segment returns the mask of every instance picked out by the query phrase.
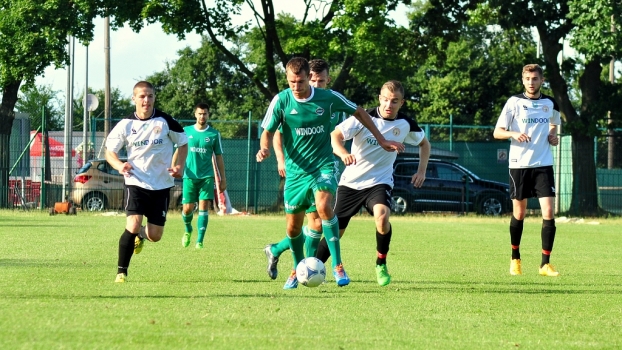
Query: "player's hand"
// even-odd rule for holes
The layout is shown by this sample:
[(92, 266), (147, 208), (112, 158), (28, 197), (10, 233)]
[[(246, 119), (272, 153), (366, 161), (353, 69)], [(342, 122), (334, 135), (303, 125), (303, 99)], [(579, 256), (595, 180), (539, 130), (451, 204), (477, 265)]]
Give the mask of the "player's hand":
[(278, 164), (277, 165), (278, 172), (281, 177), (285, 177), (286, 175), (285, 166), (284, 162), (280, 161), (277, 161)]
[(177, 178), (178, 179), (183, 177), (183, 170), (180, 165), (176, 165), (167, 169), (169, 173), (173, 178)]
[(425, 180), (425, 173), (421, 173), (417, 172), (412, 177), (411, 182), (415, 188), (420, 188), (423, 184)]
[(384, 142), (380, 143), (379, 141), (380, 146), (385, 150), (389, 152), (393, 152), (395, 151), (399, 153), (400, 153), (404, 152), (405, 148), (405, 146), (401, 143), (393, 141), (384, 140)]
[(531, 137), (524, 133), (518, 133), (518, 132), (512, 135), (512, 136), (516, 141), (521, 142), (529, 142), (531, 141)]
[(346, 154), (346, 155), (340, 157), (344, 164), (347, 166), (356, 164), (356, 158), (354, 155), (350, 154)]
[(559, 139), (557, 135), (553, 134), (549, 134), (548, 136), (548, 140), (551, 145), (556, 146), (559, 144)]
[(260, 149), (257, 154), (256, 157), (257, 162), (261, 162), (266, 159), (270, 156), (270, 152), (269, 149), (265, 148), (264, 149)]
[(132, 174), (131, 170), (133, 169), (132, 165), (128, 162), (125, 162), (124, 164), (123, 162), (123, 166), (120, 172), (123, 176), (128, 178), (132, 176)]
[(219, 193), (223, 193), (227, 188), (227, 183), (225, 178), (223, 177), (221, 177), (219, 187)]

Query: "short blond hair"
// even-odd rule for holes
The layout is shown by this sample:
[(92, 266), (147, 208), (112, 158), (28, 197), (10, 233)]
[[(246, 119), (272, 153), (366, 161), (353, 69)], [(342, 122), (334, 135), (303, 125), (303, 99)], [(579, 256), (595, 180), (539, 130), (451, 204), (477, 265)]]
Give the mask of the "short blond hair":
[(543, 75), (543, 71), (542, 67), (537, 64), (528, 64), (523, 67), (523, 68), (521, 76), (524, 75), (525, 72), (537, 72), (542, 79)]
[(380, 91), (384, 90), (385, 89), (393, 93), (399, 92), (401, 95), (403, 99), (405, 95), (405, 91), (403, 86), (401, 82), (396, 80), (391, 80), (389, 81), (388, 81), (384, 84), (383, 85)]

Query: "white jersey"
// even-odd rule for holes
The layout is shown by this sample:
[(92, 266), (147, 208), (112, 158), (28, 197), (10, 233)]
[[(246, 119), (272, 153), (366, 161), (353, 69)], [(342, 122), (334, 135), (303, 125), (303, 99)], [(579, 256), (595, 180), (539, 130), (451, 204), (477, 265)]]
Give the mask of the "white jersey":
[[(340, 179), (339, 186), (345, 186), (357, 190), (365, 189), (380, 184), (386, 184), (393, 188), (393, 165), (397, 156), (397, 152), (387, 152), (382, 148), (369, 130), (359, 121), (354, 117), (350, 117), (337, 126), (346, 140), (353, 140), (350, 153), (356, 157), (356, 164), (347, 166)], [(377, 108), (368, 111), (375, 125), (387, 140), (411, 144), (417, 146), (424, 140), (425, 134), (415, 121), (400, 112), (394, 120), (382, 118)]]
[(522, 94), (516, 95), (509, 98), (504, 107), (498, 119), (496, 127), (527, 134), (532, 139), (528, 142), (519, 142), (510, 137), (509, 168), (512, 169), (541, 167), (553, 165), (553, 156), (548, 139), (550, 125), (561, 125), (561, 120), (558, 106), (552, 97), (545, 95), (541, 93), (539, 98), (535, 99), (531, 99)]
[(126, 185), (132, 185), (151, 190), (157, 190), (174, 187), (174, 180), (167, 171), (171, 164), (174, 146), (182, 146), (187, 144), (188, 140), (180, 124), (169, 115), (154, 109), (152, 116), (144, 120), (140, 119), (133, 113), (117, 123), (106, 139), (106, 148), (110, 151), (117, 153), (125, 146), (127, 150), (127, 162), (132, 165), (131, 176), (125, 178)]

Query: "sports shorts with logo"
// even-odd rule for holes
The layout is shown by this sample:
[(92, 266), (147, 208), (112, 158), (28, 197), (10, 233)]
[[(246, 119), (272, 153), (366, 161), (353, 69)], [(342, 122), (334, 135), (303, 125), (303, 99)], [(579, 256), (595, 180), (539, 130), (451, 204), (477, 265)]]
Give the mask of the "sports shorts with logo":
[[(334, 170), (333, 168), (334, 174), (332, 175), (334, 175), (336, 183), (338, 184), (340, 176), (340, 167), (339, 169), (340, 162), (336, 160), (335, 159), (334, 166)], [(317, 211), (315, 204), (314, 202), (305, 212), (307, 214), (309, 214)]]
[(329, 191), (334, 197), (337, 187), (337, 182), (334, 175), (334, 168), (332, 164), (331, 165), (320, 169), (321, 170), (308, 174), (301, 174), (287, 175), (285, 181), (284, 192), (285, 212), (289, 214), (294, 214), (310, 208), (315, 205), (315, 192), (320, 191)]
[(214, 180), (213, 176), (201, 179), (197, 179), (183, 178), (183, 191), (182, 204), (196, 203), (200, 200), (210, 200), (214, 199)]
[(166, 219), (166, 215), (168, 211), (170, 196), (170, 188), (158, 190), (151, 190), (132, 185), (125, 185), (125, 209), (126, 215), (143, 215), (147, 218), (147, 222), (159, 226), (164, 226)]
[(381, 204), (387, 206), (390, 210), (392, 202), (392, 188), (386, 184), (379, 184), (368, 188), (357, 190), (343, 185), (338, 187), (336, 199), (335, 214), (338, 218), (339, 222), (339, 229), (345, 229), (351, 218), (359, 212), (363, 206), (371, 216), (373, 213), (373, 207), (377, 204)]
[(545, 166), (545, 167), (513, 169), (509, 169), (509, 173), (510, 177), (509, 181), (510, 191), (510, 198), (513, 199), (522, 200), (528, 198), (532, 198), (555, 197), (555, 188), (553, 168), (552, 166)]

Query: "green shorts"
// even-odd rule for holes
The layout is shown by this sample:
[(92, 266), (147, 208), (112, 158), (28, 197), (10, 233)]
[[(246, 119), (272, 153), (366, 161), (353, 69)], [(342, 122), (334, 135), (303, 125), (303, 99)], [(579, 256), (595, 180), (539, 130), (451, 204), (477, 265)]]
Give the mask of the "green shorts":
[(334, 175), (334, 169), (331, 164), (331, 167), (327, 167), (310, 174), (300, 174), (288, 175), (285, 180), (284, 193), (285, 212), (288, 214), (294, 214), (304, 210), (308, 213), (315, 211), (315, 192), (320, 191), (329, 191), (334, 197), (337, 187), (337, 182)]
[(186, 204), (195, 203), (201, 200), (210, 200), (214, 199), (214, 181), (215, 181), (213, 177), (209, 177), (202, 179), (197, 179), (183, 178), (183, 191), (182, 204)]
[[(333, 174), (337, 185), (339, 182), (340, 174), (339, 161), (335, 161), (334, 163)], [(309, 214), (317, 211), (315, 204), (316, 203), (312, 203), (312, 205), (304, 212), (307, 214)]]

